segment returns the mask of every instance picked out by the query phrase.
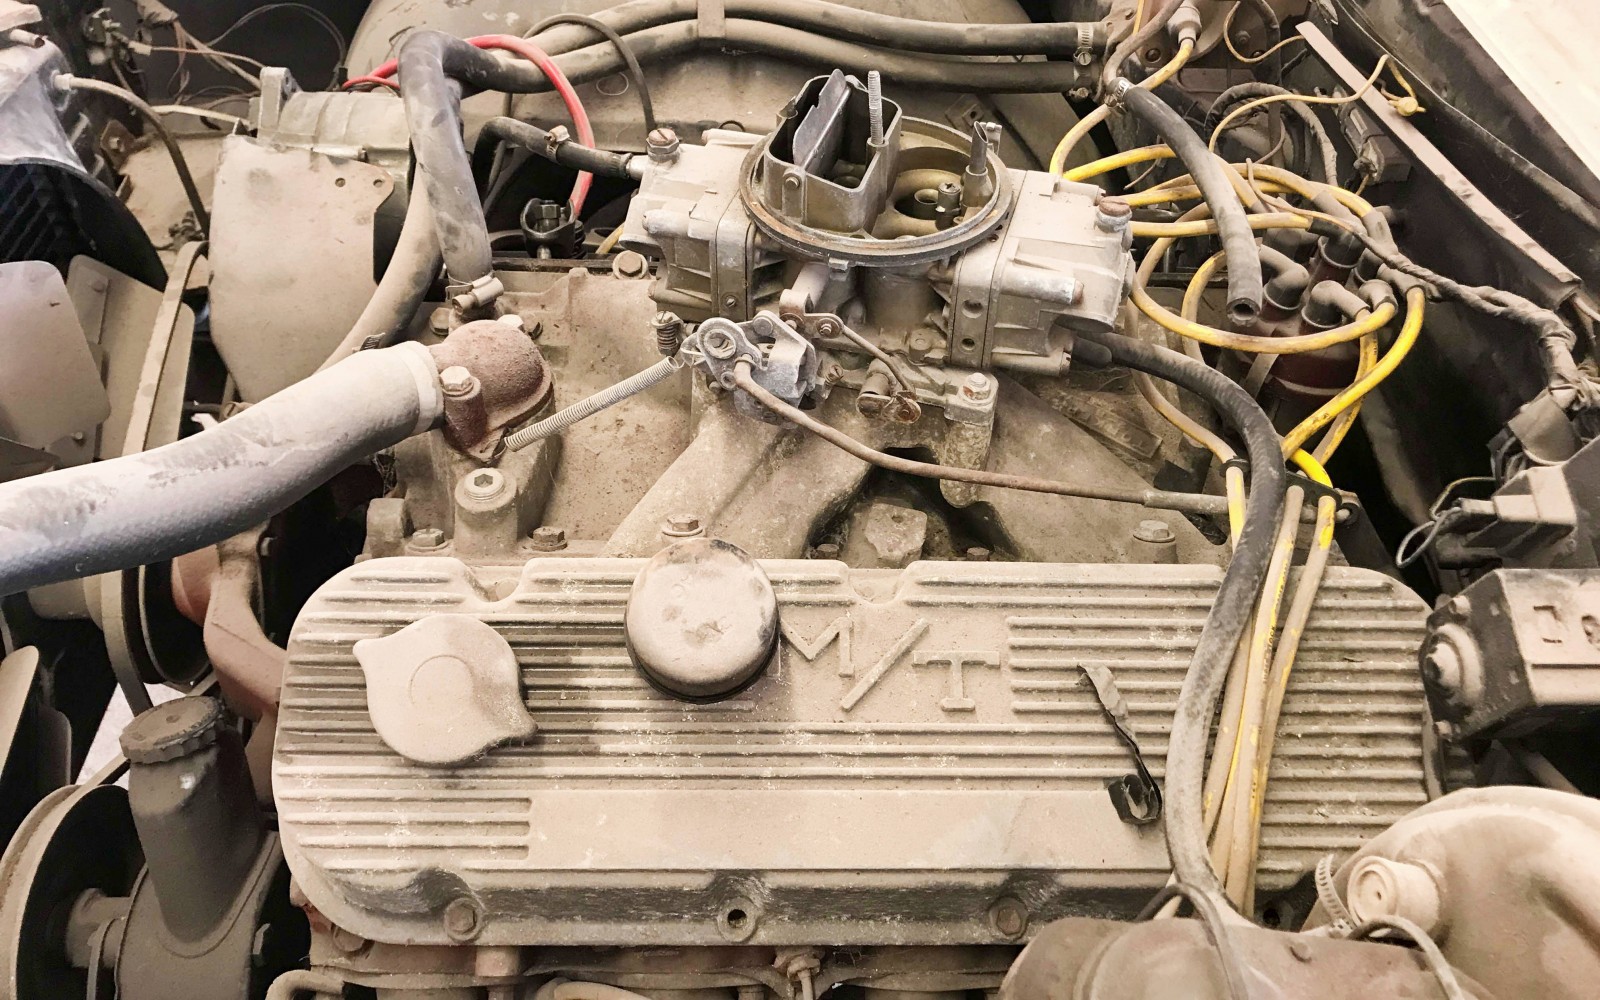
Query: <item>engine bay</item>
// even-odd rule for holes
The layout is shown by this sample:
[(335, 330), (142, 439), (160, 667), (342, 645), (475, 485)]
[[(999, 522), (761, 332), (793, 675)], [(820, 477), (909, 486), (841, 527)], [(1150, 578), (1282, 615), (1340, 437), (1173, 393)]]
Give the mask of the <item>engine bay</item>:
[(427, 1000), (1019, 1000), (1083, 998), (1585, 997), (1600, 964), (1591, 879), (1600, 842), (1600, 597), (1599, 444), (1600, 141), (1579, 108), (1600, 93), (1582, 66), (1600, 19), (1577, 0), (1532, 11), (1505, 0), (1081, 0), (916, 4), (893, 0), (657, 0), (161, 4), (0, 3), (0, 294), (10, 350), (0, 386), (0, 593), (0, 996)]

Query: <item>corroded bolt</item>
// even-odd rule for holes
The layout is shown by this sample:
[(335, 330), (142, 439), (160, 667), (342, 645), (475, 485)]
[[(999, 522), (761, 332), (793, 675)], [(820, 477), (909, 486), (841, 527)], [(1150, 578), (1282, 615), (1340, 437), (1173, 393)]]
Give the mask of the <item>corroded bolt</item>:
[(964, 554), (967, 561), (980, 562), (989, 562), (992, 556), (992, 551), (986, 547), (978, 546), (967, 547)]
[(484, 501), (495, 499), (505, 490), (506, 482), (502, 473), (496, 469), (482, 469), (467, 475), (465, 483), (465, 491), (467, 496), (475, 500)]
[(834, 542), (822, 542), (813, 547), (811, 553), (812, 558), (834, 560), (839, 558), (841, 554), (841, 546)]
[(443, 925), (446, 932), (452, 939), (459, 941), (467, 941), (476, 937), (481, 930), (482, 920), (482, 911), (476, 902), (466, 897), (460, 897), (451, 901), (446, 907), (443, 914)]
[(994, 388), (994, 381), (988, 376), (981, 372), (973, 372), (967, 377), (962, 386), (962, 395), (969, 399), (977, 401), (986, 401), (992, 396)]
[(659, 127), (649, 132), (646, 140), (647, 152), (651, 160), (659, 162), (669, 161), (675, 158), (679, 151), (681, 143), (677, 133), (669, 127)]
[(1126, 201), (1116, 198), (1101, 198), (1097, 204), (1095, 221), (1097, 229), (1109, 233), (1119, 233), (1128, 229), (1132, 219), (1132, 208)]
[(414, 532), (411, 536), (411, 543), (418, 548), (438, 548), (444, 544), (445, 536), (442, 530), (435, 528), (422, 528)]
[(442, 370), (440, 374), (441, 387), (446, 395), (458, 397), (470, 394), (477, 387), (477, 380), (467, 369), (461, 366), (449, 366)]
[(690, 514), (674, 514), (667, 518), (664, 528), (664, 533), (677, 537), (685, 537), (700, 534), (702, 530), (702, 523), (697, 516)]
[(1020, 902), (1014, 899), (1006, 898), (997, 902), (991, 910), (991, 919), (997, 932), (1007, 937), (1018, 937), (1027, 929), (1028, 917), (1027, 911)]
[(538, 551), (559, 551), (567, 548), (567, 537), (564, 529), (557, 526), (541, 526), (533, 530), (530, 536), (532, 547)]

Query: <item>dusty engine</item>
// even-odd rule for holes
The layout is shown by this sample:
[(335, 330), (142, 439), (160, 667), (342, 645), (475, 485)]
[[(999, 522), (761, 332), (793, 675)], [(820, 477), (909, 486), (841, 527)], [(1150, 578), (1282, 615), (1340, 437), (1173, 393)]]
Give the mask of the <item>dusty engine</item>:
[[(0, 218), (0, 288), (29, 377), (0, 372), (0, 729), (17, 749), (0, 758), (0, 829), (0, 996), (223, 1000), (1148, 1000), (1155, 997), (1578, 997), (1600, 968), (1587, 857), (1600, 839), (1588, 745), (1596, 628), (1594, 305), (1569, 273), (1408, 119), (1446, 105), (1379, 16), (1394, 3), (1178, 0), (927, 5), (891, 0), (640, 0), (579, 14), (521, 0), (371, 2), (352, 38), (316, 4), (266, 4), (204, 40), (182, 24), (200, 13), (140, 0), (135, 27), (99, 10), (76, 24), (89, 57), (33, 31), (40, 14), (0, 1), (0, 127), (0, 197), (26, 225)], [(305, 18), (340, 43), (329, 86), (219, 47), (267, 17)], [(226, 111), (187, 100), (187, 59), (251, 83)], [(1418, 436), (1406, 420), (1472, 379), (1459, 426)], [(131, 60), (176, 56), (173, 102), (151, 106)], [(104, 761), (88, 745), (114, 689), (132, 718)], [(113, 119), (84, 142), (100, 97), (145, 119), (158, 148)], [(1491, 475), (1456, 474), (1486, 411)], [(1484, 251), (1470, 258), (1444, 218), (1481, 221)]]
[[(705, 541), (675, 544), (651, 562), (539, 557), (521, 569), (438, 558), (372, 559), (335, 578), (303, 610), (290, 645), (273, 778), (287, 858), (307, 899), (338, 926), (374, 941), (588, 944), (942, 945), (1007, 943), (1060, 916), (1132, 916), (1167, 878), (1158, 812), (1125, 790), (1159, 774), (1163, 740), (1191, 644), (1219, 582), (1214, 568), (916, 563), (904, 570), (853, 570), (833, 560), (725, 560)], [(1331, 576), (1309, 629), (1278, 737), (1287, 745), (1266, 804), (1259, 879), (1264, 894), (1285, 891), (1323, 855), (1362, 843), (1426, 800), (1417, 709), (1422, 690), (1411, 663), (1425, 608), (1390, 579), (1347, 569)], [(683, 654), (673, 644), (712, 628), (716, 637)], [(1362, 684), (1341, 680), (1344, 663), (1364, 663)], [(461, 909), (473, 913), (468, 934), (452, 923)], [(459, 627), (472, 641), (439, 639)]]

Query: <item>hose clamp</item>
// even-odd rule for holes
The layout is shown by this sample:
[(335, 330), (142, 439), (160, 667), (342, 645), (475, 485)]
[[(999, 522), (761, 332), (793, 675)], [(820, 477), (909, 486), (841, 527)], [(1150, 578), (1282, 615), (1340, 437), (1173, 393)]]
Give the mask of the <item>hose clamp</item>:
[(1134, 88), (1133, 82), (1124, 77), (1118, 77), (1110, 83), (1104, 103), (1112, 107), (1117, 107), (1121, 105), (1127, 93)]
[(469, 283), (451, 286), (447, 291), (450, 295), (452, 304), (457, 311), (464, 312), (484, 307), (496, 299), (505, 291), (502, 281), (492, 273), (475, 278)]
[(425, 432), (438, 425), (444, 414), (444, 393), (438, 367), (433, 356), (427, 347), (414, 341), (408, 341), (367, 355), (375, 358), (381, 354), (395, 357), (407, 366), (414, 378), (417, 391), (418, 413), (417, 422), (411, 433), (415, 435)]

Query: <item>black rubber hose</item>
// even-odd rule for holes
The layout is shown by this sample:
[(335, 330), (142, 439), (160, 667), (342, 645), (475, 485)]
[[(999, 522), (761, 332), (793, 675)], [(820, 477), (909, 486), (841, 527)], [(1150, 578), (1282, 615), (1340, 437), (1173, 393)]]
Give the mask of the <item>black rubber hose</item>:
[[(1317, 144), (1317, 153), (1321, 169), (1321, 179), (1329, 185), (1337, 186), (1337, 154), (1334, 144), (1322, 123), (1310, 106), (1302, 101), (1284, 102)], [(1209, 136), (1227, 113), (1244, 100), (1262, 97), (1287, 95), (1292, 93), (1285, 88), (1262, 82), (1248, 82), (1231, 87), (1218, 96), (1205, 116), (1204, 131)]]
[(546, 17), (525, 33), (524, 37), (531, 38), (559, 24), (575, 24), (586, 28), (601, 35), (609, 41), (622, 60), (639, 98), (644, 124), (646, 131), (653, 131), (657, 126), (651, 94), (641, 66), (630, 45), (614, 28), (598, 18), (578, 13), (558, 13)]
[(457, 284), (469, 284), (491, 273), (491, 250), (486, 222), (464, 145), (460, 108), (463, 87), (471, 91), (491, 89), (509, 92), (531, 92), (545, 83), (543, 76), (535, 67), (500, 60), (462, 40), (436, 31), (418, 31), (406, 38), (398, 57), (400, 87), (417, 167), (418, 182), (426, 186), (438, 242), (449, 278)]
[[(856, 74), (878, 69), (887, 83), (901, 87), (920, 87), (949, 92), (1020, 93), (1063, 93), (1087, 83), (1090, 73), (1072, 61), (994, 62), (919, 56), (900, 49), (878, 49), (820, 36), (811, 32), (747, 19), (728, 19), (721, 35), (700, 38), (697, 21), (685, 21), (646, 28), (625, 36), (640, 62), (647, 63), (677, 56), (701, 47), (760, 53), (801, 65), (837, 67)], [(588, 82), (617, 73), (621, 67), (619, 57), (607, 42), (563, 52), (555, 60), (573, 83)], [(549, 88), (541, 83), (532, 89), (542, 91)]]
[(436, 365), (425, 347), (411, 343), (363, 352), (280, 391), (209, 429), (151, 451), (41, 474), (0, 485), (0, 597), (50, 583), (127, 569), (170, 558), (222, 541), (285, 510), (340, 470), (435, 424), (443, 409)]
[(1156, 132), (1188, 170), (1217, 223), (1219, 236), (1226, 261), (1228, 287), (1227, 315), (1235, 326), (1248, 326), (1258, 317), (1262, 302), (1263, 276), (1253, 232), (1244, 207), (1222, 163), (1210, 151), (1205, 142), (1179, 114), (1150, 92), (1119, 79), (1120, 98), (1128, 110)]
[(479, 143), (489, 140), (510, 142), (563, 166), (603, 176), (626, 179), (631, 176), (628, 167), (633, 155), (592, 148), (574, 141), (554, 142), (550, 132), (519, 120), (503, 116), (489, 119), (480, 130)]
[[(1101, 22), (991, 23), (944, 22), (899, 17), (821, 0), (726, 0), (722, 5), (726, 17), (790, 27), (809, 33), (907, 52), (958, 55), (1073, 55), (1086, 43), (1096, 51), (1107, 42), (1105, 27)], [(699, 0), (636, 0), (603, 11), (598, 17), (622, 35), (698, 17)], [(578, 32), (550, 32), (541, 34), (541, 46), (553, 54), (575, 50), (583, 40)]]
[(1166, 758), (1164, 831), (1170, 858), (1178, 883), (1194, 887), (1220, 906), (1229, 906), (1223, 887), (1212, 869), (1207, 843), (1202, 795), (1207, 746), (1219, 698), (1238, 643), (1249, 622), (1262, 587), (1283, 508), (1287, 480), (1281, 450), (1281, 439), (1260, 406), (1237, 384), (1213, 368), (1171, 350), (1116, 334), (1081, 332), (1077, 335), (1106, 346), (1118, 364), (1171, 382), (1205, 400), (1242, 439), (1250, 462), (1251, 480), (1244, 521), (1233, 554), (1196, 645), (1178, 697)]

